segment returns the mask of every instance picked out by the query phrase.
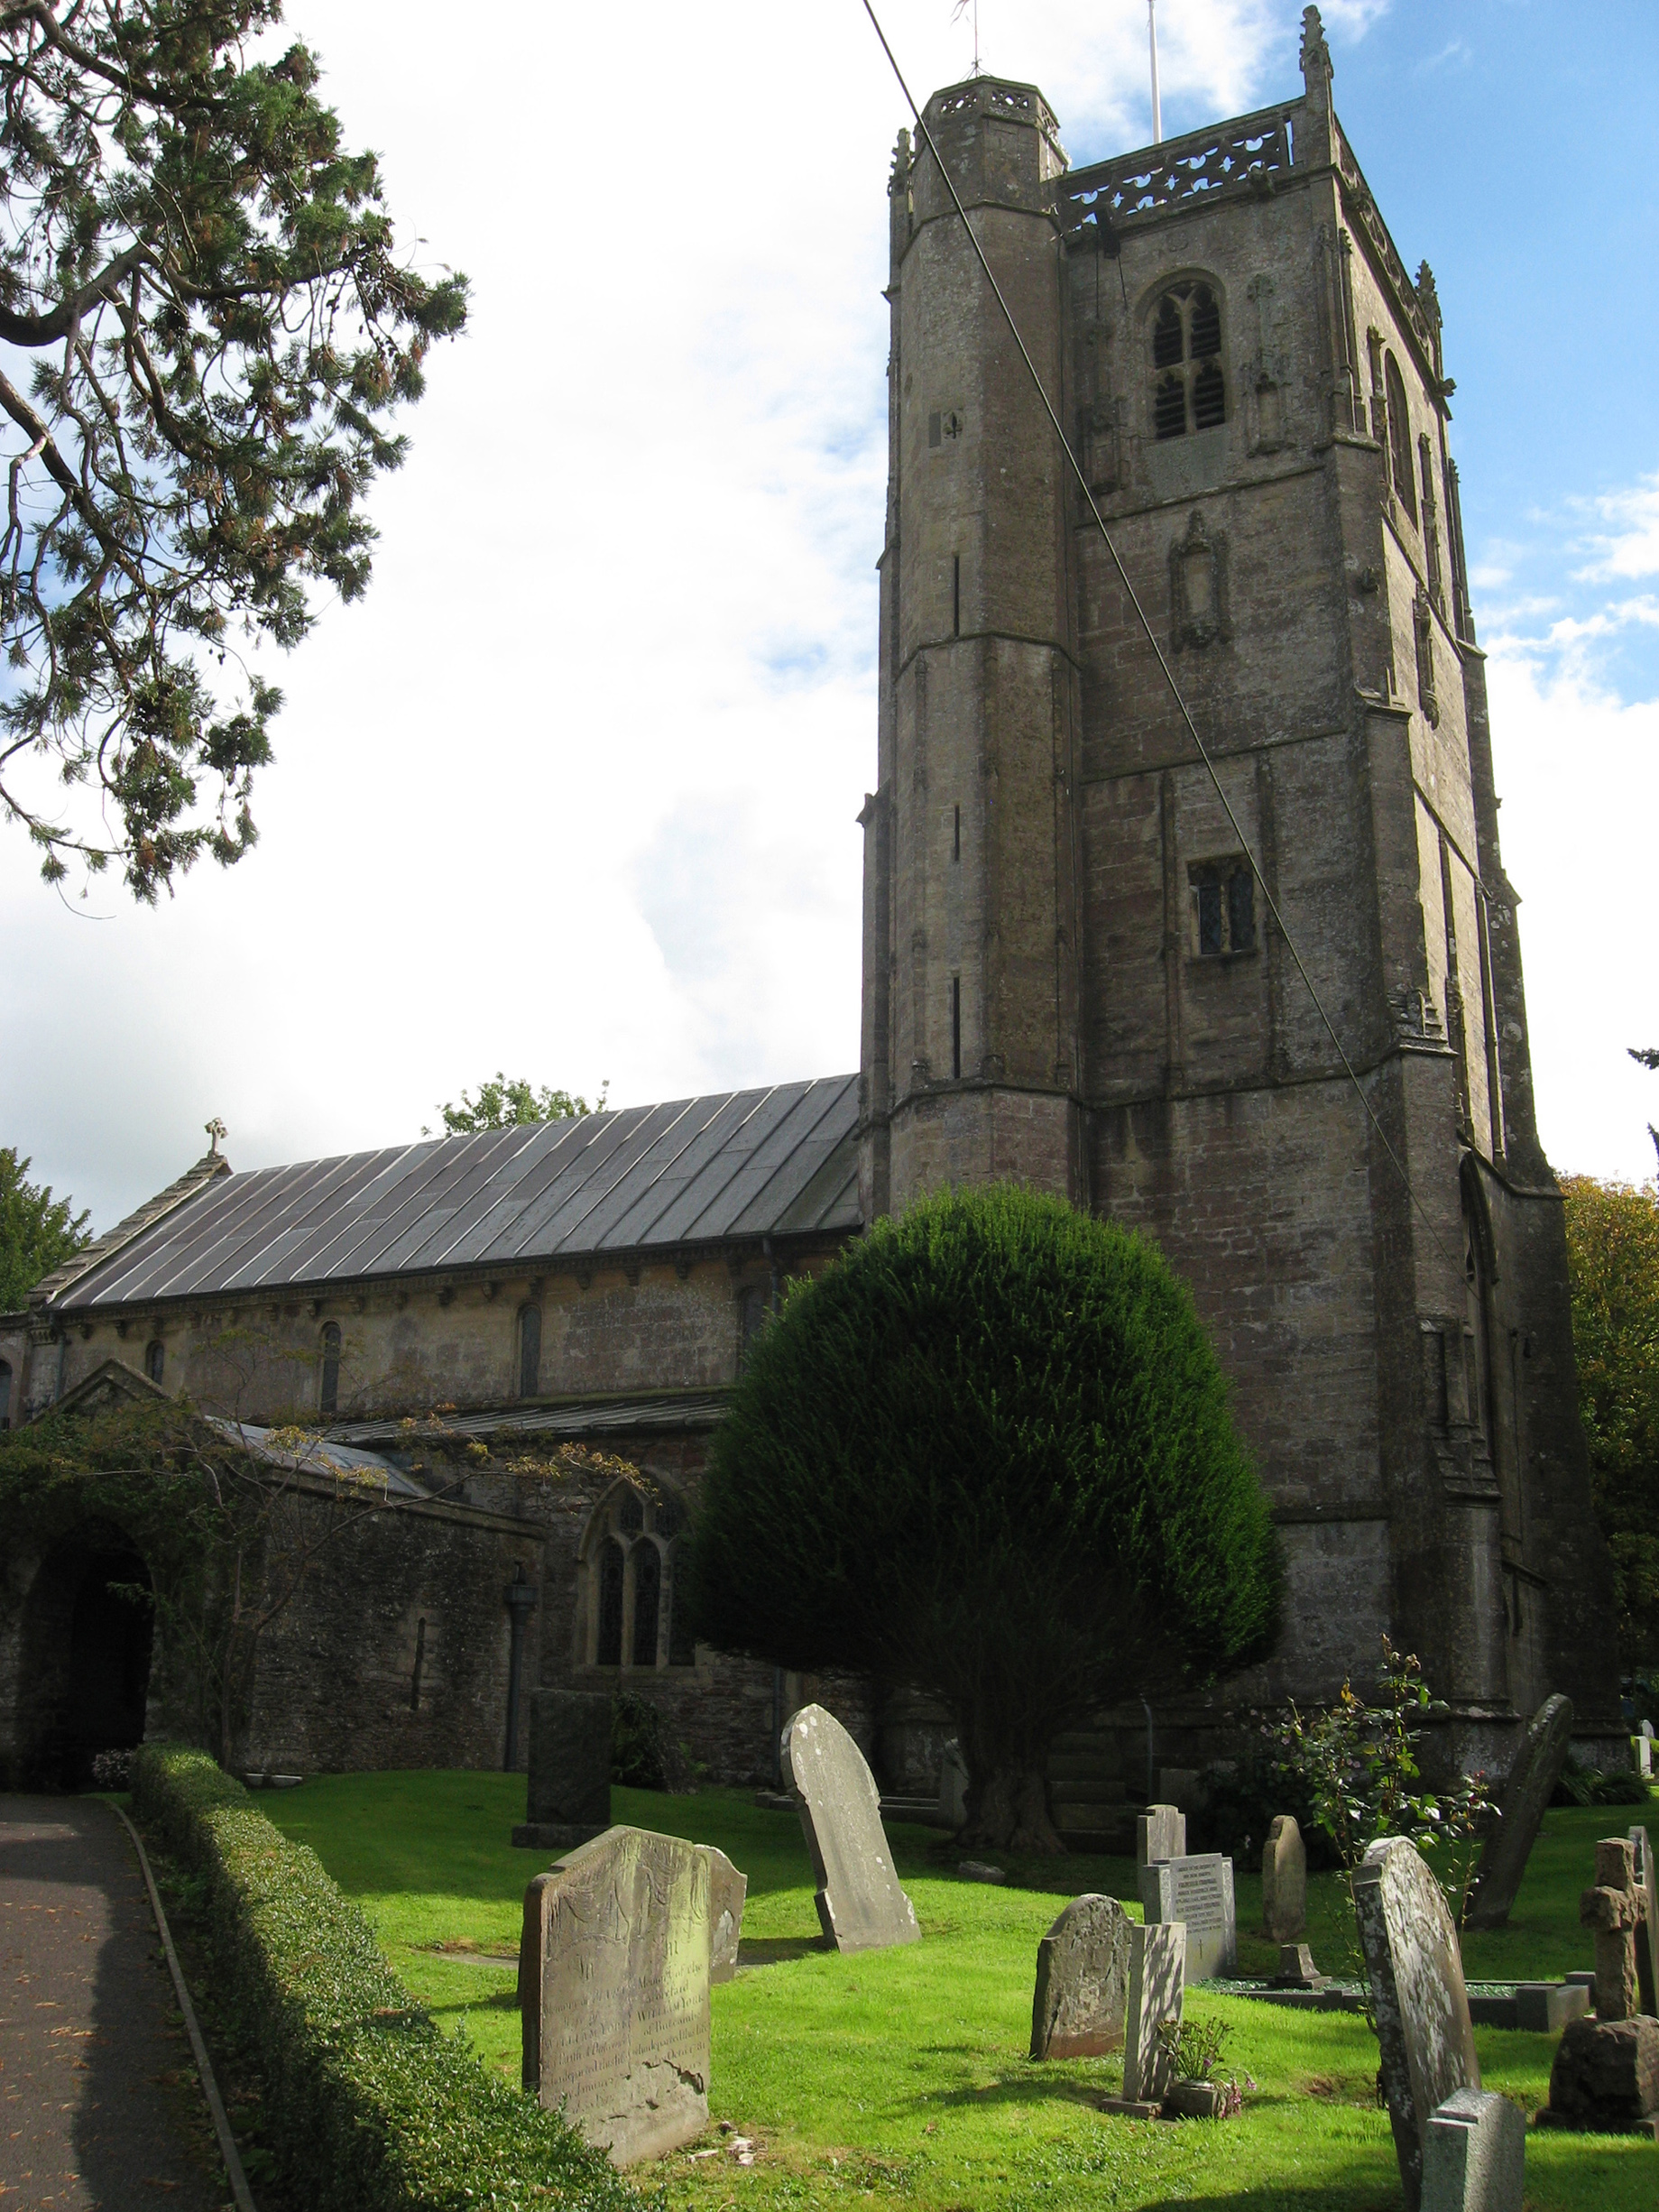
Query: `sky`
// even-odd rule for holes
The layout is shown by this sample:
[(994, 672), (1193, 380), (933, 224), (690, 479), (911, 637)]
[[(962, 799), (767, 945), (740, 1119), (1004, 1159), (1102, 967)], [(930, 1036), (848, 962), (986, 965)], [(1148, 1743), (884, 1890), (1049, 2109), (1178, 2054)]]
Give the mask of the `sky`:
[[(21, 833), (0, 826), (0, 1136), (105, 1227), (200, 1155), (213, 1115), (239, 1168), (403, 1142), (496, 1068), (624, 1104), (847, 1070), (857, 1064), (862, 800), (874, 775), (876, 594), (885, 476), (886, 175), (904, 108), (859, 0), (585, 10), (512, 4), (468, 21), (423, 0), (289, 0), (288, 27), (318, 52), (349, 143), (378, 150), (402, 239), (421, 266), (465, 269), (475, 303), (467, 334), (434, 354), (404, 468), (373, 494), (381, 542), (369, 594), (349, 608), (326, 603), (306, 643), (261, 664), (287, 695), (255, 801), (261, 843), (228, 872), (205, 862), (152, 911), (108, 883), (50, 891)], [(1407, 265), (1433, 263), (1441, 296), (1477, 623), (1488, 659), (1505, 863), (1519, 891), (1540, 1127), (1556, 1168), (1636, 1180), (1652, 1175), (1659, 1083), (1625, 1055), (1659, 1039), (1650, 945), (1659, 751), (1659, 189), (1650, 155), (1659, 11), (1645, 0), (1331, 0), (1336, 106)], [(1043, 87), (1075, 165), (1149, 139), (1145, 0), (981, 0), (986, 68)], [(1159, 0), (1165, 135), (1296, 95), (1300, 7), (1281, 0)], [(972, 31), (945, 0), (885, 0), (879, 12), (918, 97), (969, 72)]]

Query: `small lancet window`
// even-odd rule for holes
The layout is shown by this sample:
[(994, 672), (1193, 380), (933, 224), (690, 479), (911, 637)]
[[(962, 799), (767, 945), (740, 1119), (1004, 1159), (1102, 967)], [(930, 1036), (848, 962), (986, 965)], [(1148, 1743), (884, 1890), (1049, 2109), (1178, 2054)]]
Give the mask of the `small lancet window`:
[(541, 1315), (539, 1307), (532, 1304), (521, 1308), (518, 1320), (519, 1378), (519, 1396), (530, 1399), (538, 1394), (541, 1342)]
[(1403, 379), (1391, 352), (1385, 358), (1385, 385), (1391, 475), (1395, 493), (1415, 523), (1417, 518), (1416, 498), (1414, 479), (1411, 422)]
[(632, 1664), (637, 1668), (654, 1668), (657, 1664), (661, 1590), (661, 1555), (655, 1544), (646, 1540), (634, 1547), (634, 1599)]
[(602, 1666), (621, 1666), (622, 1648), (625, 1556), (622, 1546), (613, 1538), (607, 1538), (601, 1546), (598, 1566), (598, 1608), (596, 1663)]
[(160, 1340), (155, 1340), (147, 1346), (144, 1357), (144, 1371), (151, 1381), (159, 1386), (162, 1383), (165, 1366), (165, 1346)]
[(680, 1622), (673, 1599), (673, 1563), (686, 1524), (686, 1510), (679, 1498), (655, 1488), (645, 1497), (631, 1483), (618, 1482), (602, 1503), (585, 1562), (593, 1663), (600, 1666), (653, 1670), (694, 1664), (695, 1649), (687, 1626)]
[(1227, 419), (1226, 382), (1221, 357), (1222, 350), (1220, 303), (1210, 286), (1192, 281), (1171, 287), (1160, 299), (1151, 328), (1154, 437), (1160, 441), (1221, 426)]
[(330, 1323), (324, 1326), (320, 1339), (321, 1361), (318, 1404), (320, 1413), (332, 1415), (337, 1409), (341, 1349), (341, 1332), (337, 1323)]
[(1194, 864), (1189, 871), (1193, 905), (1194, 951), (1201, 957), (1241, 954), (1256, 949), (1255, 879), (1249, 862), (1240, 856)]

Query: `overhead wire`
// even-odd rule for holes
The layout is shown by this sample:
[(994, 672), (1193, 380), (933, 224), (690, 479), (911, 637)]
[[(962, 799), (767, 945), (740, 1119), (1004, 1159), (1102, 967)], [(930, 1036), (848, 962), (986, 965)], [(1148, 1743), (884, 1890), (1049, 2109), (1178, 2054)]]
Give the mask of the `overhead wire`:
[(922, 138), (937, 168), (980, 266), (991, 288), (1121, 585), (1256, 882), (1328, 1037), (1406, 1194), (1443, 1258), (1456, 1268), (1458, 1265), (1413, 1186), (1408, 1171), (1395, 1148), (1323, 1002), (1224, 787), (1094, 498), (1090, 486), (1013, 314), (971, 223), (954, 181), (944, 161), (871, 1), (861, 0)]

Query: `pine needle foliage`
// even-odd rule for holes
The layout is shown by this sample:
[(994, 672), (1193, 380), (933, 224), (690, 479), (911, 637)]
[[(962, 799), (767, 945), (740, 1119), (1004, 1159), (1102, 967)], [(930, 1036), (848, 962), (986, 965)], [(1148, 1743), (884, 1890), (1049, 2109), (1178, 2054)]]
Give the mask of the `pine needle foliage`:
[(1186, 1290), (1152, 1244), (1056, 1201), (1008, 1185), (926, 1200), (900, 1219), (880, 1221), (821, 1277), (792, 1286), (777, 1316), (758, 1338), (713, 1449), (689, 1567), (699, 1635), (714, 1645), (799, 1669), (853, 1668), (921, 1687), (955, 1710), (975, 1790), (999, 1772), (1039, 1770), (1055, 1735), (1099, 1705), (1212, 1681), (1268, 1651), (1277, 1629), (1280, 1566), (1266, 1500), (1230, 1417), (1225, 1382)]

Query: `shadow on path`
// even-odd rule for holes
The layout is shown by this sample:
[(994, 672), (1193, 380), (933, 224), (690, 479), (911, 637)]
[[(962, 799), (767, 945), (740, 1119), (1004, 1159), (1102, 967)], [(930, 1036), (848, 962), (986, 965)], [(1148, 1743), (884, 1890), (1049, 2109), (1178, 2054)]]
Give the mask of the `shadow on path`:
[(127, 2212), (164, 2203), (179, 2212), (213, 2212), (230, 2198), (132, 1842), (108, 1807), (95, 1798), (0, 1796), (0, 2197), (57, 2212)]

